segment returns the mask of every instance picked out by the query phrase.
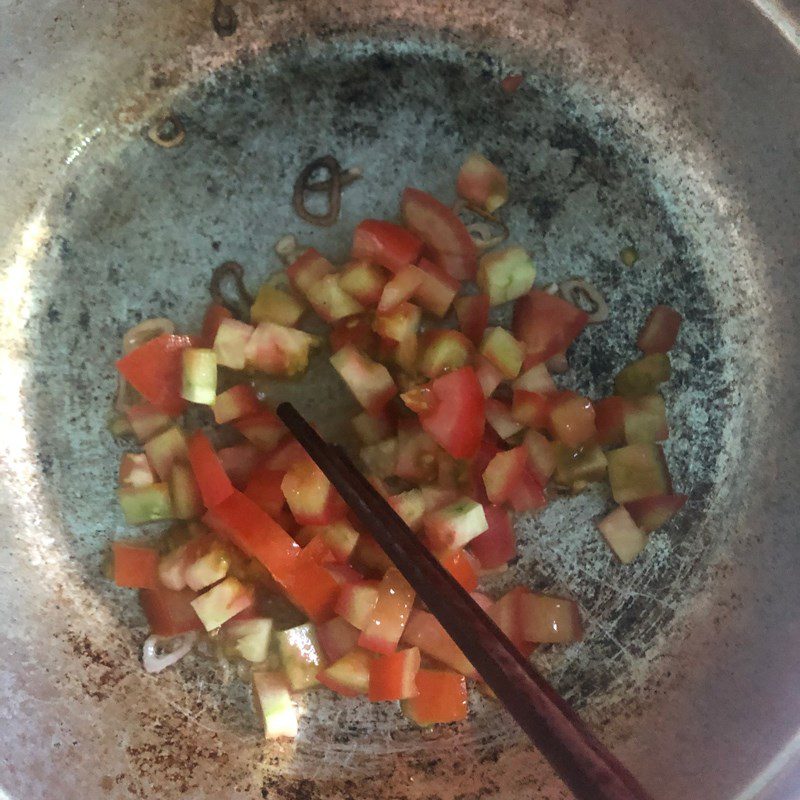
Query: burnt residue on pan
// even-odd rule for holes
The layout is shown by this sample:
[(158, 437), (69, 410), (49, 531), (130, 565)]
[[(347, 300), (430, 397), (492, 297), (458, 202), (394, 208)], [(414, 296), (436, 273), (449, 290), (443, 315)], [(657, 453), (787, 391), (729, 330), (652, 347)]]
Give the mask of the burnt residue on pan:
[[(27, 344), (36, 357), (25, 380), (26, 416), (49, 480), (49, 512), (62, 521), (70, 573), (92, 600), (87, 619), (68, 619), (64, 639), (90, 677), (101, 670), (96, 701), (136, 723), (118, 742), (137, 777), (108, 777), (134, 797), (152, 797), (152, 785), (197, 798), (205, 779), (216, 770), (231, 776), (239, 796), (271, 798), (425, 798), (424, 777), (435, 771), (451, 776), (434, 796), (465, 800), (528, 795), (538, 787), (551, 799), (563, 796), (497, 706), (475, 694), (472, 720), (463, 725), (419, 733), (390, 705), (375, 706), (314, 691), (299, 700), (307, 710), (297, 746), (262, 744), (246, 691), (213, 662), (192, 658), (162, 677), (143, 676), (135, 655), (145, 633), (133, 594), (114, 590), (99, 574), (108, 538), (124, 531), (112, 497), (120, 448), (104, 430), (115, 382), (112, 367), (122, 332), (146, 316), (170, 316), (183, 328), (199, 325), (211, 270), (225, 259), (244, 264), (251, 293), (266, 274), (281, 267), (272, 249), (277, 238), (289, 233), (340, 261), (348, 251), (351, 228), (363, 216), (393, 217), (402, 187), (411, 184), (451, 199), (457, 164), (471, 150), (481, 150), (510, 176), (512, 200), (502, 214), (516, 242), (532, 250), (543, 283), (584, 276), (600, 289), (612, 309), (609, 322), (589, 328), (571, 350), (564, 385), (594, 395), (608, 392), (614, 373), (635, 355), (635, 335), (652, 304), (670, 303), (686, 317), (666, 394), (672, 432), (667, 449), (676, 489), (691, 495), (684, 514), (654, 536), (642, 558), (630, 567), (617, 566), (592, 525), (610, 502), (600, 489), (556, 501), (537, 517), (519, 520), (520, 557), (509, 571), (491, 579), (493, 592), (522, 581), (537, 589), (567, 593), (580, 601), (587, 625), (586, 640), (568, 648), (542, 648), (535, 658), (563, 692), (596, 722), (632, 714), (650, 698), (665, 637), (725, 545), (718, 525), (721, 481), (727, 481), (739, 457), (731, 427), (747, 410), (733, 383), (738, 331), (728, 325), (734, 312), (747, 319), (752, 301), (720, 278), (726, 253), (663, 186), (648, 153), (613, 114), (586, 115), (587, 98), (558, 73), (528, 72), (522, 88), (509, 96), (499, 82), (512, 68), (485, 52), (411, 40), (399, 45), (346, 41), (311, 48), (299, 43), (262, 54), (212, 75), (171, 99), (186, 134), (181, 147), (163, 149), (138, 135), (86, 157), (71, 180), (68, 201), (50, 210), (51, 243), (38, 270)], [(292, 210), (292, 187), (303, 166), (327, 152), (364, 173), (343, 195), (339, 223), (323, 230), (299, 220)], [(310, 386), (304, 411), (323, 418), (342, 400), (336, 385)], [(618, 254), (633, 245), (641, 257), (629, 268)]]

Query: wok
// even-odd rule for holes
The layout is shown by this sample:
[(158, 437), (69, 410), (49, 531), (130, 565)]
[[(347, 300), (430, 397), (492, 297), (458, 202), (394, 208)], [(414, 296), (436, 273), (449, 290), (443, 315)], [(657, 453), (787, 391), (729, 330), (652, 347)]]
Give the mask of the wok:
[[(167, 315), (186, 328), (198, 324), (210, 270), (225, 258), (245, 264), (251, 287), (279, 265), (272, 246), (286, 232), (336, 258), (345, 256), (351, 227), (361, 216), (393, 216), (400, 190), (409, 183), (448, 197), (459, 158), (478, 148), (511, 175), (513, 201), (506, 216), (517, 240), (534, 251), (542, 282), (584, 275), (602, 289), (612, 309), (610, 322), (592, 328), (574, 348), (568, 380), (588, 393), (608, 392), (614, 371), (633, 355), (633, 339), (647, 309), (659, 301), (676, 306), (686, 318), (668, 396), (672, 430), (667, 449), (677, 487), (691, 496), (683, 516), (655, 535), (642, 558), (629, 568), (615, 565), (592, 526), (607, 501), (600, 493), (563, 499), (518, 525), (521, 558), (492, 588), (521, 581), (578, 598), (588, 625), (584, 643), (535, 655), (537, 662), (659, 800), (796, 797), (800, 713), (798, 597), (798, 309), (800, 70), (797, 2), (576, 0), (419, 2), (236, 2), (235, 25), (205, 2), (132, 0), (90, 4), (73, 0), (3, 5), (0, 42), (0, 150), (5, 187), (0, 208), (0, 376), (0, 615), (0, 796), (11, 798), (208, 798), (452, 800), (567, 797), (565, 790), (498, 707), (478, 698), (469, 723), (420, 733), (393, 709), (311, 692), (296, 745), (264, 743), (244, 687), (214, 662), (192, 657), (157, 677), (144, 674), (138, 659), (146, 628), (131, 595), (101, 577), (107, 542), (125, 531), (112, 495), (120, 448), (105, 430), (121, 333), (143, 317)], [(311, 227), (292, 214), (291, 184), (305, 163), (328, 152), (365, 175), (344, 193), (340, 224), (325, 230)], [(338, 406), (340, 390), (323, 382), (299, 392), (302, 410), (326, 420)], [(165, 114), (177, 114), (187, 134), (180, 147), (160, 148), (146, 133)], [(504, 75), (522, 72), (525, 84), (511, 96), (499, 88)], [(641, 259), (628, 269), (617, 254), (634, 245)]]

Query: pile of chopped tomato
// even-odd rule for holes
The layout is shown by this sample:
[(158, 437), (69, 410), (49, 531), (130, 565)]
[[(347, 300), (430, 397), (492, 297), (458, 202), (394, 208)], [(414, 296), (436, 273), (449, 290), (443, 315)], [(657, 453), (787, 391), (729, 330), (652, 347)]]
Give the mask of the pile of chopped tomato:
[[(253, 682), (267, 737), (293, 736), (298, 728), (290, 693), (321, 685), (345, 696), (364, 695), (375, 702), (400, 701), (402, 712), (420, 725), (461, 720), (467, 715), (467, 682), (481, 679), (435, 618), (416, 602), (415, 593), (252, 386), (253, 373), (292, 377), (306, 371), (312, 348), (327, 347), (330, 362), (360, 408), (351, 421), (365, 471), (401, 517), (526, 656), (538, 645), (579, 640), (583, 627), (575, 601), (515, 587), (495, 601), (477, 591), (484, 574), (505, 567), (516, 555), (513, 514), (538, 511), (559, 491), (577, 493), (593, 482), (608, 481), (617, 507), (597, 525), (615, 555), (626, 564), (642, 551), (650, 533), (679, 511), (686, 498), (674, 493), (660, 443), (669, 435), (660, 387), (670, 376), (669, 352), (678, 334), (681, 316), (665, 305), (654, 308), (637, 340), (643, 356), (618, 372), (614, 394), (597, 401), (558, 387), (547, 364), (560, 359), (589, 321), (587, 313), (555, 295), (534, 287), (535, 266), (523, 248), (511, 247), (481, 254), (461, 219), (448, 207), (420, 189), (408, 188), (401, 197), (399, 221), (365, 220), (355, 228), (350, 261), (338, 268), (313, 248), (303, 252), (286, 270), (283, 288), (273, 278), (259, 290), (248, 320), (212, 304), (197, 335), (159, 334), (119, 359), (116, 367), (137, 400), (115, 426), (138, 438), (142, 449), (122, 456), (118, 496), (128, 524), (174, 521), (167, 536), (156, 545), (124, 541), (114, 543), (114, 579), (119, 586), (137, 588), (152, 634), (169, 637), (198, 630), (212, 631), (226, 654), (252, 664)], [(458, 194), (492, 214), (508, 200), (507, 178), (483, 156), (471, 156), (458, 176)], [(307, 621), (279, 631), (265, 611), (279, 596)], [(213, 409), (206, 427), (189, 432), (181, 416), (190, 403)], [(514, 303), (512, 330), (489, 324), (491, 307)], [(312, 313), (330, 325), (328, 340), (301, 329)]]

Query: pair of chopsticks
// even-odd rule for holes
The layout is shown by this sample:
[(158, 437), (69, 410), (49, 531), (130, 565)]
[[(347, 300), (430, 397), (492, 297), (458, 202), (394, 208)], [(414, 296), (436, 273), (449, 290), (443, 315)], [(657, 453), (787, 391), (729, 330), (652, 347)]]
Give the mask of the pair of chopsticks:
[(589, 730), (570, 706), (518, 651), (510, 641), (470, 596), (441, 565), (354, 465), (342, 447), (327, 444), (290, 403), (281, 403), (276, 413), (372, 535), (519, 725), (579, 800), (650, 800), (649, 796), (633, 776)]

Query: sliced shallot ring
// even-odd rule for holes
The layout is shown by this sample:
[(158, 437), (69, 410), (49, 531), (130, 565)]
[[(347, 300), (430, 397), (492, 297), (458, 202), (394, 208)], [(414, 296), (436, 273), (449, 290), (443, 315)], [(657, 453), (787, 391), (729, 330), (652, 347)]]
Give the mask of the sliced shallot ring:
[(157, 673), (176, 663), (189, 653), (197, 640), (197, 631), (193, 631), (171, 637), (164, 637), (152, 635), (145, 640), (142, 651), (142, 662), (145, 670), (149, 673)]
[(559, 284), (559, 292), (562, 298), (573, 305), (587, 312), (589, 316), (587, 324), (596, 324), (606, 321), (609, 316), (609, 310), (607, 302), (597, 288), (584, 279), (577, 278), (564, 281)]

